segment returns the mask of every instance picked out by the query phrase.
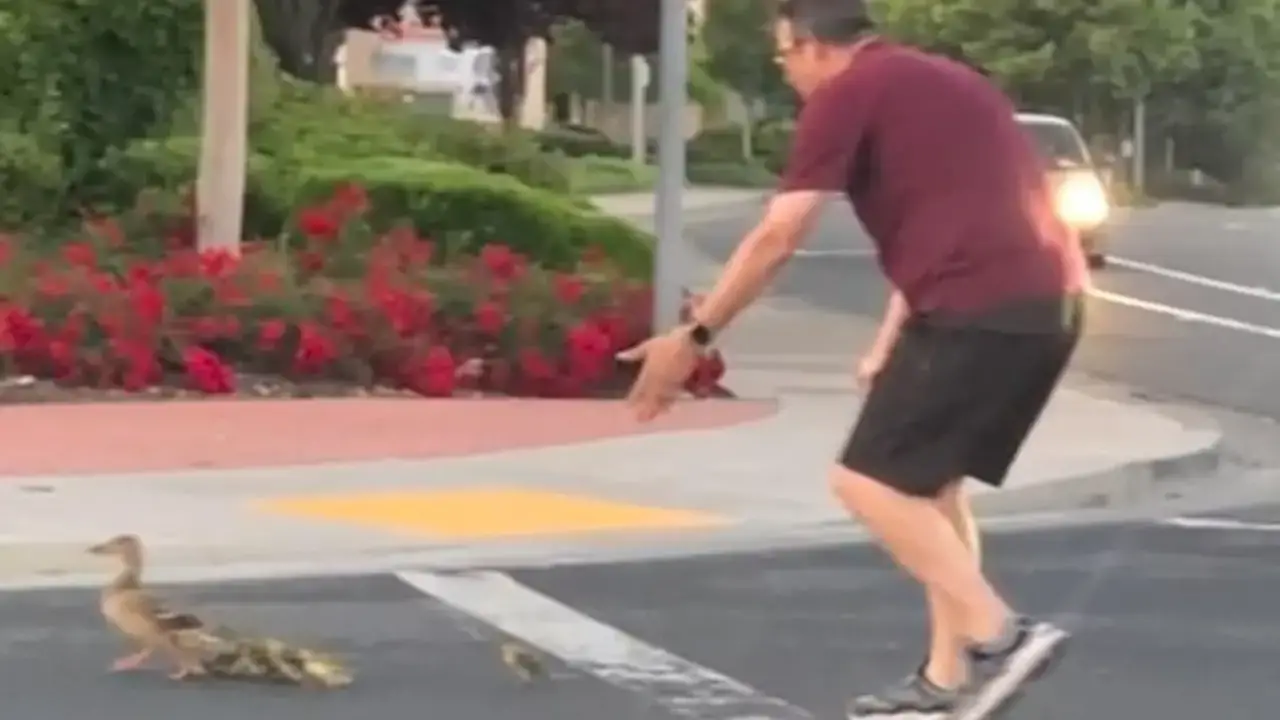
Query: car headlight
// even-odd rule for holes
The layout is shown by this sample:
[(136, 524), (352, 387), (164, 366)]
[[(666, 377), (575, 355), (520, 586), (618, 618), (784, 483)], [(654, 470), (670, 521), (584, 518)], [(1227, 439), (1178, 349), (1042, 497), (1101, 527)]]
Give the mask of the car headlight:
[(1070, 175), (1058, 186), (1055, 199), (1057, 211), (1062, 220), (1076, 228), (1093, 228), (1103, 223), (1109, 216), (1110, 208), (1104, 189), (1096, 177), (1091, 174)]

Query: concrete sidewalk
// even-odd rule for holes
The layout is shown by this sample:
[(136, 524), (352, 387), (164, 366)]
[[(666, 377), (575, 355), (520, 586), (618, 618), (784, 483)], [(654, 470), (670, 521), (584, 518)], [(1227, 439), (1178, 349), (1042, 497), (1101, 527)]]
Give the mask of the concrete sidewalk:
[[(825, 473), (858, 409), (850, 366), (871, 328), (800, 305), (770, 297), (724, 339), (730, 370), (726, 384), (743, 395), (777, 399), (776, 414), (728, 426), (694, 429), (676, 423), (665, 432), (477, 454), (467, 456), (333, 463), (291, 467), (118, 473), (109, 475), (11, 476), (0, 482), (0, 586), (79, 584), (100, 580), (106, 567), (83, 548), (117, 532), (143, 535), (160, 578), (187, 579), (225, 572), (229, 575), (360, 571), (381, 567), (491, 564), (520, 554), (549, 562), (646, 542), (695, 546), (722, 538), (768, 538), (802, 528), (846, 522), (826, 490)], [(979, 494), (978, 503), (986, 514), (1121, 505), (1157, 492), (1164, 478), (1210, 475), (1219, 461), (1220, 435), (1213, 427), (1190, 426), (1144, 405), (1114, 401), (1068, 388), (1059, 392), (1020, 459), (1007, 492)], [(557, 403), (548, 402), (543, 413), (526, 414), (526, 422), (557, 423)]]

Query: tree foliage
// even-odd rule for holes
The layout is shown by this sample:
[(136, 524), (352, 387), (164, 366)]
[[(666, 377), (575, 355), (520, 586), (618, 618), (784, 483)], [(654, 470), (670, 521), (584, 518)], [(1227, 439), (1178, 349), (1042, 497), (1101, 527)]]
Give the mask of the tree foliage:
[(176, 111), (200, 84), (203, 5), (185, 0), (153, 0), (141, 3), (88, 3), (81, 0), (8, 0), (0, 13), (0, 61), (5, 61), (5, 78), (0, 84), (0, 124), (29, 137), (58, 159), (66, 199), (74, 207), (99, 200), (96, 189), (104, 183), (102, 161), (110, 152), (139, 137), (164, 132)]
[(335, 55), (343, 40), (342, 30), (346, 28), (341, 21), (341, 9), (351, 0), (254, 0), (263, 38), (277, 55), (281, 70), (298, 78), (332, 85), (336, 77)]
[[(1136, 99), (1146, 102), (1150, 139), (1174, 138), (1179, 165), (1200, 168), (1229, 183), (1258, 186), (1280, 152), (1272, 129), (1280, 119), (1280, 37), (1275, 29), (1280, 21), (1280, 0), (919, 0), (875, 0), (874, 5), (886, 33), (969, 62), (999, 81), (1024, 107), (1061, 113), (1079, 120), (1088, 132), (1114, 136), (1128, 134)], [(1147, 155), (1157, 163), (1163, 153), (1153, 152)]]

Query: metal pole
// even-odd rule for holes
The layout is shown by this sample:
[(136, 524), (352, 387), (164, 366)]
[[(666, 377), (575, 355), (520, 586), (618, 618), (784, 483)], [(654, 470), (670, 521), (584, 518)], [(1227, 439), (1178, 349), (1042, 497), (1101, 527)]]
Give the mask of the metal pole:
[(655, 227), (657, 235), (653, 289), (655, 329), (659, 330), (677, 325), (682, 301), (684, 250), (682, 208), (685, 172), (684, 116), (687, 104), (687, 0), (662, 0), (659, 70), (659, 141), (658, 145), (659, 175), (655, 199)]
[(1134, 188), (1139, 191), (1143, 190), (1145, 186), (1146, 146), (1146, 108), (1144, 99), (1138, 98), (1135, 102), (1133, 121), (1134, 152), (1133, 157), (1133, 180)]
[(249, 0), (205, 0), (205, 65), (204, 69), (202, 145), (197, 192), (198, 215), (197, 230), (197, 246), (202, 250), (218, 248), (238, 252), (241, 238), (247, 138), (250, 14)]
[(614, 102), (614, 69), (615, 63), (612, 45), (602, 44), (602, 83), (600, 104), (596, 122), (598, 126), (603, 127), (612, 111), (612, 106)]
[(630, 125), (632, 161), (637, 164), (643, 164), (646, 159), (646, 132), (645, 127), (646, 93), (650, 79), (649, 67), (644, 57), (640, 55), (632, 55), (630, 64), (631, 74)]

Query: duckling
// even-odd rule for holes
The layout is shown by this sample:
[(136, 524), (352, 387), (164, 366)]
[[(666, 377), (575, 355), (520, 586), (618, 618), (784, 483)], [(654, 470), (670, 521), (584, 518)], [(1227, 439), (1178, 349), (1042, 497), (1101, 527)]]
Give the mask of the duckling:
[(274, 638), (245, 638), (226, 633), (220, 636), (205, 633), (203, 643), (210, 655), (205, 664), (210, 673), (217, 677), (291, 683), (307, 686), (333, 688), (349, 685), (353, 679), (351, 672), (335, 658), (313, 650), (293, 646)]
[(207, 674), (198, 654), (182, 642), (182, 634), (200, 630), (204, 625), (195, 615), (170, 611), (142, 589), (141, 579), (143, 560), (142, 543), (136, 535), (124, 534), (89, 548), (91, 554), (118, 557), (122, 563), (121, 572), (102, 590), (100, 607), (104, 617), (137, 651), (116, 660), (110, 667), (115, 672), (137, 669), (158, 649), (178, 667), (170, 676), (174, 680)]
[(501, 660), (516, 676), (522, 683), (528, 684), (546, 675), (546, 670), (542, 660), (532, 649), (516, 641), (509, 641), (502, 644), (501, 649)]

